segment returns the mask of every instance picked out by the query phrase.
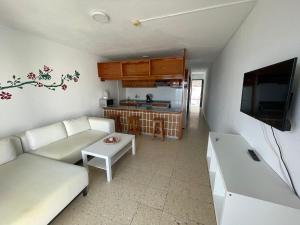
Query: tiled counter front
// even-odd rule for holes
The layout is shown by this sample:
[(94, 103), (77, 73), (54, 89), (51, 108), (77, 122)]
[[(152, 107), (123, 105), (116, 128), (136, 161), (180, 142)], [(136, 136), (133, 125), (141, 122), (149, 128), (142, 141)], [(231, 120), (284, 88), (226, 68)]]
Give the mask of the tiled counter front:
[(182, 113), (159, 112), (152, 112), (144, 110), (130, 110), (110, 109), (104, 109), (104, 115), (107, 119), (114, 115), (120, 115), (121, 124), (122, 128), (122, 131), (126, 133), (128, 129), (128, 125), (127, 118), (130, 116), (139, 116), (142, 130), (142, 133), (147, 134), (152, 134), (153, 130), (153, 124), (152, 120), (157, 117), (159, 118), (163, 118), (164, 119), (165, 133), (167, 137), (177, 138), (180, 139), (182, 135)]

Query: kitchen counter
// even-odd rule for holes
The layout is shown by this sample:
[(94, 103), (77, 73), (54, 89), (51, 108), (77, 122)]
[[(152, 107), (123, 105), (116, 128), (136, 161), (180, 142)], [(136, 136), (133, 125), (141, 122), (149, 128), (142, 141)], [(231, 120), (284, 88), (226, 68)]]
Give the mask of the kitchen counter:
[(120, 117), (121, 129), (125, 134), (128, 130), (128, 117), (133, 116), (138, 116), (139, 118), (141, 129), (143, 134), (152, 135), (153, 131), (153, 122), (154, 118), (160, 118), (164, 119), (164, 127), (165, 133), (167, 137), (180, 139), (182, 136), (182, 132), (183, 124), (182, 120), (183, 114), (181, 109), (177, 108), (156, 107), (150, 106), (113, 106), (109, 107), (104, 107), (104, 116), (107, 118), (112, 118), (117, 115), (121, 116)]
[(148, 102), (145, 100), (135, 100), (127, 99), (125, 100), (121, 100), (120, 102), (120, 106), (128, 106), (147, 107), (152, 106), (158, 108), (171, 108), (171, 101), (165, 101), (153, 100)]
[[(139, 103), (144, 103), (148, 102), (146, 100), (142, 100), (138, 99), (137, 100), (131, 99), (123, 99), (125, 100), (120, 100), (120, 103), (130, 103), (134, 102)], [(171, 102), (172, 101), (158, 100), (153, 100), (149, 103), (165, 103), (170, 104)]]
[(156, 112), (174, 113), (182, 113), (182, 110), (179, 108), (172, 108), (158, 107), (154, 107), (150, 105), (151, 106), (124, 106), (120, 105), (122, 106), (114, 106), (104, 107), (104, 109), (108, 109), (123, 110), (141, 111)]

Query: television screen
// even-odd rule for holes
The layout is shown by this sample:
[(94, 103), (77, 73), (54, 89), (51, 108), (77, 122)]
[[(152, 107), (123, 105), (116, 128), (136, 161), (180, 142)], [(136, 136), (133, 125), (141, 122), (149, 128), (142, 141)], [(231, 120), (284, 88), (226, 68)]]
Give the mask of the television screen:
[(273, 127), (283, 131), (290, 130), (289, 120), (287, 118), (287, 111), (288, 113), (292, 92), (292, 85), (297, 61), (297, 57), (283, 62), (245, 73), (244, 76), (241, 105), (241, 112), (242, 112), (263, 122)]

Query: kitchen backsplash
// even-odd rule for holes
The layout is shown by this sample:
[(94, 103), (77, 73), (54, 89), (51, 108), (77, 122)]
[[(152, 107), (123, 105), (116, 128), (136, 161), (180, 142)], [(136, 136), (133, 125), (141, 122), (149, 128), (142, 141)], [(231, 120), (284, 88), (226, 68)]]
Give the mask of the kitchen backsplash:
[(174, 107), (179, 107), (181, 106), (182, 96), (182, 89), (179, 89), (167, 87), (158, 87), (156, 88), (125, 88), (126, 98), (135, 99), (135, 96), (138, 95), (138, 99), (143, 100), (147, 99), (146, 98), (146, 94), (151, 93), (153, 96), (153, 100), (162, 100), (171, 101), (171, 106)]

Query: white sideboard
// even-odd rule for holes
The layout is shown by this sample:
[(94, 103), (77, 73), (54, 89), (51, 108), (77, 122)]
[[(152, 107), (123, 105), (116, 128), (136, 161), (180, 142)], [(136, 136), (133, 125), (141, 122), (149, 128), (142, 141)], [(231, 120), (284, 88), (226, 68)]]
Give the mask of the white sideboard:
[(252, 148), (243, 137), (239, 135), (222, 134), (210, 132), (207, 155), (208, 167), (216, 217), (218, 225), (300, 225), (300, 201), (283, 180), (262, 160), (259, 162), (252, 160), (247, 150)]

